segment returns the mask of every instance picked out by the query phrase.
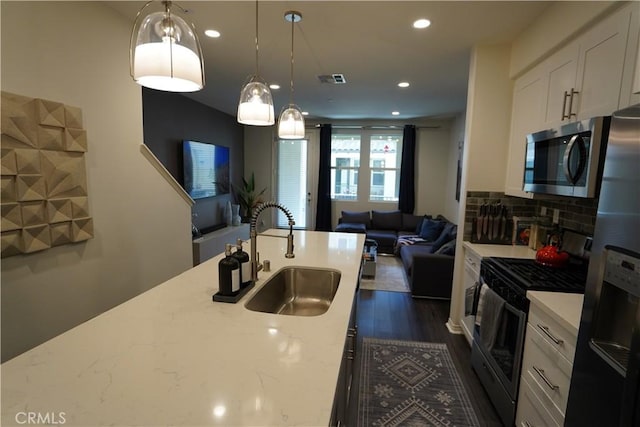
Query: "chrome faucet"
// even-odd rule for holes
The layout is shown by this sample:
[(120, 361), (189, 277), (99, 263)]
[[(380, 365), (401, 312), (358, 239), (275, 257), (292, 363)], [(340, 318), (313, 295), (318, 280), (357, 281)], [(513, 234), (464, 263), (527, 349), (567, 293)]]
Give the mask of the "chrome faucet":
[[(256, 224), (259, 216), (266, 208), (275, 208), (279, 209), (287, 216), (289, 228), (289, 233), (287, 237), (287, 251), (285, 255), (286, 258), (294, 258), (293, 226), (295, 222), (291, 213), (289, 210), (276, 202), (271, 201), (263, 203), (256, 207), (251, 218), (250, 223), (251, 254), (250, 257), (252, 276), (252, 281), (257, 281), (258, 277), (258, 272), (262, 267), (258, 260), (257, 253), (257, 235)], [(284, 237), (282, 236), (271, 236), (274, 237)]]

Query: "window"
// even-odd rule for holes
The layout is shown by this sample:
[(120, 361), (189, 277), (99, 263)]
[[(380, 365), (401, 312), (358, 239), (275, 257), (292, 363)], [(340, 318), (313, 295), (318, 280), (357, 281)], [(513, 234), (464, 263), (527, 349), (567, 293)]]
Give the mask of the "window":
[(360, 135), (338, 134), (332, 135), (331, 160), (331, 198), (341, 200), (357, 200), (358, 194), (358, 185), (360, 161)]
[[(331, 198), (338, 200), (362, 200), (366, 198), (370, 201), (398, 201), (402, 145), (402, 134), (398, 132), (385, 132), (378, 131), (374, 133), (367, 130), (359, 130), (353, 133), (342, 133), (332, 135), (331, 159)], [(360, 171), (368, 178), (368, 182), (359, 183)], [(361, 160), (365, 168), (361, 171)]]

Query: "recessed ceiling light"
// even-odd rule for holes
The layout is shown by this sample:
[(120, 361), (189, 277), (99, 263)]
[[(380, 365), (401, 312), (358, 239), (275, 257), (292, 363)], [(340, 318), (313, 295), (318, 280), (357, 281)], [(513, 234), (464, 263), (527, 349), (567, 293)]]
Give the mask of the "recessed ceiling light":
[(405, 88), (410, 86), (410, 83), (408, 82), (402, 82), (398, 83), (398, 86), (402, 88)]
[(396, 111), (393, 111), (391, 114), (395, 116), (401, 115), (400, 114), (400, 112)]
[(413, 27), (417, 29), (423, 29), (429, 27), (431, 24), (431, 22), (427, 19), (422, 18), (417, 20), (413, 23)]
[(301, 114), (305, 116), (307, 116), (310, 114), (306, 111), (302, 111), (302, 113)]
[(211, 38), (219, 38), (221, 35), (222, 34), (218, 31), (210, 29), (211, 30), (207, 30), (203, 33), (207, 36)]
[(280, 85), (276, 84), (271, 84), (269, 85), (270, 89), (276, 90), (280, 89)]

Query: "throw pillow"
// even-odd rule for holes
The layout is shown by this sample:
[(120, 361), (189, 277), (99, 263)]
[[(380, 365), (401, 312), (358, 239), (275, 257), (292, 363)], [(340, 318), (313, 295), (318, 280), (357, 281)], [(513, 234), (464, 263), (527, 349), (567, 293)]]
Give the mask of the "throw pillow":
[(440, 221), (436, 221), (429, 219), (424, 219), (422, 225), (421, 230), (419, 236), (429, 242), (436, 240), (440, 235), (444, 227), (444, 223)]
[(455, 255), (456, 240), (455, 239), (446, 243), (439, 248), (435, 253), (436, 254), (449, 255)]
[(424, 215), (417, 223), (415, 230), (415, 235), (420, 235), (422, 227), (423, 222), (432, 218), (431, 215)]
[(433, 242), (434, 251), (438, 249), (443, 245), (449, 241), (456, 238), (456, 234), (457, 226), (454, 224), (446, 221), (441, 233), (434, 243)]

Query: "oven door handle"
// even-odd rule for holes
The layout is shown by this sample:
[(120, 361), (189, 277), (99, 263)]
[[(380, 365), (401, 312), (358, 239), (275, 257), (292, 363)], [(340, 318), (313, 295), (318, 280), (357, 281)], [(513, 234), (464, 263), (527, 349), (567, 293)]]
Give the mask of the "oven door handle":
[(564, 341), (553, 336), (549, 330), (549, 328), (538, 323), (537, 326), (543, 333), (551, 339), (554, 343), (558, 345), (562, 345)]

